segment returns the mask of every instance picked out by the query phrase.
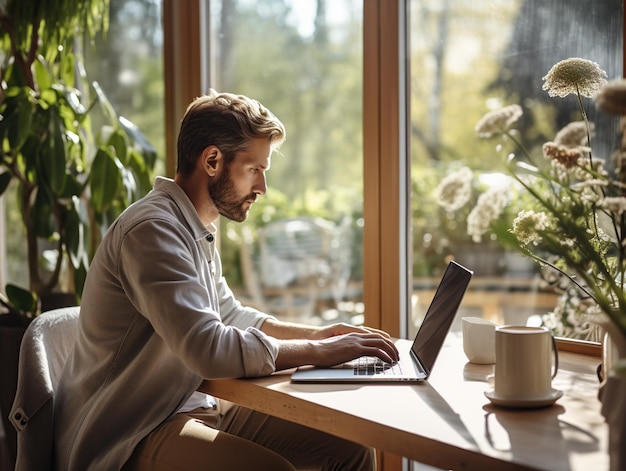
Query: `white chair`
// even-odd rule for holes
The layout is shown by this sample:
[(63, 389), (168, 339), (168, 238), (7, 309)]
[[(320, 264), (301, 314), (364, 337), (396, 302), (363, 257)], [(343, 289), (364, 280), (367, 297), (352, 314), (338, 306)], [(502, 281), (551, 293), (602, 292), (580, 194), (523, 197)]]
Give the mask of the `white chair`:
[(323, 309), (333, 304), (336, 308), (346, 295), (352, 267), (353, 233), (351, 218), (346, 218), (339, 224), (320, 218), (308, 217), (275, 220), (258, 229), (256, 241), (250, 231), (243, 227), (240, 249), (241, 270), (246, 292), (238, 293), (238, 297), (246, 304), (263, 311), (279, 315), (285, 318), (300, 319), (320, 313), (319, 308)]
[(274, 220), (258, 230), (258, 243), (259, 249), (257, 263), (260, 283), (270, 312), (283, 315), (288, 318), (314, 315), (316, 302), (327, 285), (331, 275), (329, 256), (332, 238), (335, 230), (335, 223), (320, 218), (300, 217), (301, 218)]
[(64, 365), (75, 341), (79, 310), (77, 306), (57, 309), (43, 313), (32, 321), (25, 333), (20, 348), (17, 389), (14, 403), (9, 417), (17, 432), (17, 451), (16, 470), (23, 471), (52, 470), (53, 397)]

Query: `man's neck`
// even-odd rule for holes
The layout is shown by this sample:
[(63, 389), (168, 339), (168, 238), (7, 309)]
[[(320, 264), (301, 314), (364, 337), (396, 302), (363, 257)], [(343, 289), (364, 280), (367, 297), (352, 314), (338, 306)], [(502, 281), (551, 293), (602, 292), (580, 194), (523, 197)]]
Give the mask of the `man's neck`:
[(212, 226), (219, 217), (219, 213), (212, 201), (207, 189), (208, 187), (207, 182), (201, 181), (193, 175), (188, 178), (184, 178), (177, 174), (174, 179), (175, 183), (178, 184), (187, 195), (191, 201), (200, 219), (206, 227)]

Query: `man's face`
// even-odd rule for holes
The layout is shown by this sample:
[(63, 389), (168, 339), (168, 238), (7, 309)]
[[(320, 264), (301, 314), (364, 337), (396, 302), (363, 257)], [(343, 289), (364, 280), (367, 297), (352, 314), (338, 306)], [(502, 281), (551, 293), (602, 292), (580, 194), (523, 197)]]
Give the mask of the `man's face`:
[(208, 187), (210, 197), (221, 215), (236, 222), (243, 222), (247, 217), (249, 211), (258, 196), (266, 193), (266, 188), (265, 172), (269, 169), (270, 165), (271, 148), (268, 139), (254, 139), (247, 150), (239, 153), (222, 171)]

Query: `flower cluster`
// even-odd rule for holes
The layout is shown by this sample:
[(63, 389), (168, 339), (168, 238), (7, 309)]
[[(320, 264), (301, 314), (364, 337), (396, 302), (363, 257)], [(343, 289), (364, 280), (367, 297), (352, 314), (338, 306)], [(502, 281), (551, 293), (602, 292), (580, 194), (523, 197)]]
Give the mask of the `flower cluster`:
[[(477, 242), (491, 229), (503, 244), (514, 247), (567, 280), (579, 298), (573, 303), (572, 291), (568, 289), (567, 305), (558, 305), (553, 315), (565, 321), (560, 324), (573, 324), (572, 309), (605, 314), (609, 321), (606, 326), (626, 337), (626, 292), (623, 281), (626, 270), (626, 137), (619, 148), (612, 156), (596, 157), (590, 149), (595, 127), (587, 118), (582, 97), (594, 97), (597, 108), (606, 113), (621, 116), (621, 134), (626, 136), (626, 80), (607, 81), (605, 72), (594, 62), (578, 58), (571, 58), (558, 63), (545, 75), (543, 87), (550, 96), (565, 97), (571, 94), (577, 97), (582, 119), (569, 124), (557, 133), (553, 140), (544, 144), (539, 155), (528, 151), (519, 140), (514, 127), (524, 110), (517, 104), (487, 113), (477, 124), (475, 130), (478, 137), (488, 139), (497, 137), (513, 143), (515, 150), (506, 158), (506, 169), (517, 185), (508, 185), (485, 196), (472, 211), (476, 220), (468, 223), (468, 234)], [(458, 171), (440, 184), (438, 197), (441, 205), (451, 210), (462, 206), (469, 182), (458, 183), (470, 170), (465, 168), (462, 176)], [(501, 231), (504, 207), (515, 209), (506, 214), (517, 214), (503, 226), (507, 228)], [(510, 197), (511, 189), (519, 190), (524, 197)]]
[[(500, 217), (512, 198), (511, 183), (510, 179), (500, 179), (496, 182), (490, 182), (483, 191), (479, 190), (479, 194), (474, 206), (467, 216), (467, 233), (474, 242), (481, 242), (484, 234), (490, 229), (490, 223)], [(446, 176), (439, 184), (437, 190), (437, 201), (442, 208), (449, 212), (456, 212), (470, 203), (475, 190), (474, 179), (475, 175), (469, 167), (464, 167)]]

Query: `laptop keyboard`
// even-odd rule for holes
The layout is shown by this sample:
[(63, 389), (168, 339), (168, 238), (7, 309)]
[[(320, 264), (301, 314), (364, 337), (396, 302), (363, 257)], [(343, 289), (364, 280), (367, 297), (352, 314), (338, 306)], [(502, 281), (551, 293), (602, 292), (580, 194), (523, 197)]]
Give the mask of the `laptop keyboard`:
[(402, 370), (399, 363), (387, 363), (375, 357), (361, 357), (353, 361), (354, 366), (352, 374), (361, 376), (366, 375), (402, 375)]

